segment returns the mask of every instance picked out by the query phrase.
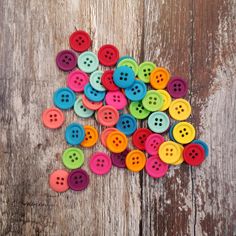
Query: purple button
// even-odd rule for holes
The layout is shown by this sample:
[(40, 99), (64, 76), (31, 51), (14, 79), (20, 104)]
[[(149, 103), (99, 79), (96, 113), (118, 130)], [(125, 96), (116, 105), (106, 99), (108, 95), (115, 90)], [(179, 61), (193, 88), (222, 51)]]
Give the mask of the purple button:
[(111, 157), (112, 163), (113, 165), (119, 168), (126, 168), (125, 160), (127, 155), (128, 154), (130, 150), (126, 149), (126, 150), (120, 153), (111, 153)]
[(180, 98), (186, 96), (188, 89), (188, 85), (186, 80), (180, 77), (175, 76), (177, 77), (172, 77), (167, 86), (167, 89), (170, 95), (174, 98)]
[(69, 50), (63, 50), (58, 53), (56, 59), (56, 63), (59, 68), (64, 71), (69, 71), (73, 70), (76, 66), (77, 60), (76, 54), (73, 52)]
[(75, 191), (80, 191), (86, 189), (89, 183), (89, 177), (86, 171), (82, 169), (76, 169), (72, 171), (71, 171), (68, 177), (68, 184), (71, 189)]

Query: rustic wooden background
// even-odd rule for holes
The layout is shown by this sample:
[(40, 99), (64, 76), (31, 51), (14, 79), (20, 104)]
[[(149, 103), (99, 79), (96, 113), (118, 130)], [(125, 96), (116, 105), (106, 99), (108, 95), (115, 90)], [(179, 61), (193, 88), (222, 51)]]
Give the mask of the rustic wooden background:
[[(99, 0), (54, 0), (0, 0), (0, 7), (0, 132), (0, 235), (7, 235), (119, 235), (161, 235), (197, 235), (223, 235), (227, 236), (236, 235), (235, 210), (236, 100), (236, 90), (235, 67), (236, 63), (235, 28), (236, 7), (235, 0)], [(172, 73), (186, 77), (190, 84), (189, 98), (193, 107), (192, 121), (198, 129), (198, 136), (209, 144), (211, 154), (200, 168), (194, 168), (184, 165), (170, 169), (166, 177), (154, 181), (144, 173), (133, 173), (115, 168), (105, 177), (99, 177), (91, 174), (91, 184), (85, 192), (75, 192), (69, 191), (63, 194), (58, 194), (50, 190), (47, 183), (49, 174), (55, 169), (63, 167), (59, 156), (67, 146), (63, 137), (64, 128), (56, 131), (46, 130), (41, 123), (41, 112), (52, 104), (52, 92), (65, 84), (65, 74), (55, 67), (55, 57), (58, 51), (68, 48), (68, 37), (76, 28), (86, 30), (93, 39), (92, 51), (97, 52), (101, 45), (107, 43), (115, 44), (120, 50), (121, 55), (130, 54), (140, 62), (150, 60), (161, 66), (167, 67)], [(78, 119), (72, 112), (66, 112), (67, 124)], [(103, 150), (100, 143), (95, 148), (85, 151), (87, 158), (95, 150)], [(84, 124), (97, 125), (94, 119), (79, 121)], [(85, 169), (89, 170), (86, 162)]]

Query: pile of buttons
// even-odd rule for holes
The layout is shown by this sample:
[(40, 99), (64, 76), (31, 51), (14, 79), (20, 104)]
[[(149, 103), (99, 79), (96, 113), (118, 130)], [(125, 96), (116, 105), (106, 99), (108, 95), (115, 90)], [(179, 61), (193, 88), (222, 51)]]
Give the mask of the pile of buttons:
[[(146, 61), (138, 65), (135, 59), (129, 56), (120, 57), (118, 49), (112, 45), (103, 45), (98, 52), (98, 56), (91, 51), (87, 51), (90, 47), (92, 42), (90, 36), (85, 32), (80, 30), (73, 33), (69, 39), (71, 50), (63, 50), (57, 54), (56, 63), (59, 69), (68, 73), (66, 80), (66, 87), (57, 89), (53, 96), (54, 106), (45, 110), (42, 115), (42, 120), (45, 127), (52, 129), (60, 128), (66, 119), (62, 110), (74, 109), (75, 114), (80, 118), (86, 118), (94, 116), (98, 124), (105, 128), (100, 135), (96, 128), (89, 125), (83, 126), (77, 122), (72, 123), (65, 128), (65, 141), (71, 146), (64, 151), (61, 158), (64, 166), (69, 170), (62, 169), (54, 171), (49, 178), (49, 184), (52, 190), (59, 192), (64, 192), (69, 189), (76, 191), (84, 190), (89, 185), (89, 174), (81, 168), (85, 160), (83, 149), (93, 147), (98, 141), (99, 137), (102, 144), (111, 153), (96, 152), (87, 158), (91, 172), (98, 175), (106, 175), (113, 166), (120, 168), (126, 168), (131, 171), (138, 172), (144, 169), (148, 175), (154, 178), (163, 177), (167, 172), (170, 165), (179, 165), (184, 162), (192, 166), (199, 166), (208, 154), (208, 146), (204, 141), (196, 139), (195, 129), (193, 125), (185, 121), (191, 116), (191, 107), (188, 101), (184, 99), (188, 91), (188, 85), (186, 80), (177, 76), (171, 76), (169, 71), (162, 67), (158, 67), (152, 62)], [(137, 128), (137, 120), (147, 120), (148, 128)], [(131, 135), (133, 150), (128, 147), (128, 139)], [(103, 67), (109, 67), (105, 72), (98, 69), (100, 63)]]

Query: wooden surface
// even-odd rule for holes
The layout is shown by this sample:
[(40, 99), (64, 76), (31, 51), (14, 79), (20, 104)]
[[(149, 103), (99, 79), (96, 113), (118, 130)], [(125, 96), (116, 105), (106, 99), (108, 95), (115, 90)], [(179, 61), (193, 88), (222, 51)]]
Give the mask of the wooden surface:
[[(0, 0), (0, 102), (0, 235), (112, 235), (161, 235), (197, 235), (223, 235), (227, 236), (236, 235), (235, 220), (235, 167), (236, 137), (235, 133), (236, 121), (236, 91), (235, 66), (236, 62), (235, 31), (235, 0), (147, 0), (143, 1), (129, 0), (102, 0), (98, 1), (88, 0), (40, 0)], [(166, 67), (174, 74), (186, 77), (190, 84), (189, 98), (193, 108), (193, 114), (191, 120), (197, 128), (199, 137), (207, 142), (210, 148), (210, 155), (201, 167), (194, 168), (184, 165), (170, 169), (166, 177), (155, 180), (142, 173), (133, 173), (115, 168), (105, 177), (99, 177), (91, 174), (91, 184), (85, 192), (75, 192), (69, 191), (63, 194), (58, 194), (50, 190), (47, 183), (49, 174), (55, 169), (63, 167), (60, 158), (62, 152), (67, 146), (63, 137), (64, 128), (54, 131), (43, 128), (40, 118), (42, 110), (52, 105), (52, 95), (55, 90), (65, 84), (65, 74), (55, 67), (55, 56), (59, 50), (68, 48), (68, 37), (76, 28), (87, 30), (93, 39), (92, 51), (97, 52), (101, 45), (107, 43), (115, 44), (120, 50), (121, 55), (131, 54), (140, 62), (147, 60), (154, 61), (157, 65)], [(101, 130), (93, 119), (87, 120), (78, 119), (71, 111), (66, 113), (66, 124), (75, 121), (96, 126)], [(104, 150), (99, 143), (95, 148), (86, 150), (86, 157), (96, 150)], [(85, 169), (88, 170), (86, 159)], [(139, 125), (145, 126), (145, 122)]]

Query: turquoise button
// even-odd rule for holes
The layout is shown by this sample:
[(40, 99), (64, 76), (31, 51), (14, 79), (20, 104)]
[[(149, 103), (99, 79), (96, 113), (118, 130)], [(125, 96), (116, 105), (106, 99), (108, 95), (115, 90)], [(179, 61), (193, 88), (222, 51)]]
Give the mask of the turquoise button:
[(79, 68), (83, 71), (87, 73), (91, 73), (98, 69), (98, 65), (99, 67), (99, 62), (97, 56), (93, 53), (89, 51), (83, 53), (78, 57), (78, 61), (77, 63)]
[(170, 123), (169, 117), (163, 112), (155, 112), (151, 114), (148, 119), (148, 125), (151, 130), (156, 133), (162, 133), (166, 131), (169, 127)]
[(175, 124), (172, 124), (169, 130), (168, 135), (169, 133), (169, 137), (172, 141), (176, 142), (176, 141), (173, 136), (173, 130), (175, 126), (177, 123), (173, 123)]
[(133, 84), (129, 87), (125, 89), (125, 93), (126, 97), (132, 101), (139, 101), (143, 99), (145, 97), (147, 90), (146, 86), (143, 81), (137, 80), (135, 80)]
[(94, 113), (94, 111), (88, 109), (84, 106), (82, 102), (82, 98), (80, 96), (76, 101), (74, 105), (74, 110), (77, 116), (81, 117), (82, 118), (86, 118), (91, 117)]
[(209, 150), (208, 146), (204, 141), (197, 139), (195, 140), (193, 140), (192, 143), (198, 144), (202, 146), (205, 152), (205, 153), (206, 158), (209, 154)]
[(95, 90), (100, 91), (104, 91), (106, 90), (102, 84), (101, 81), (101, 79), (103, 72), (99, 70), (95, 71), (90, 75), (89, 81), (90, 79), (90, 84)]

